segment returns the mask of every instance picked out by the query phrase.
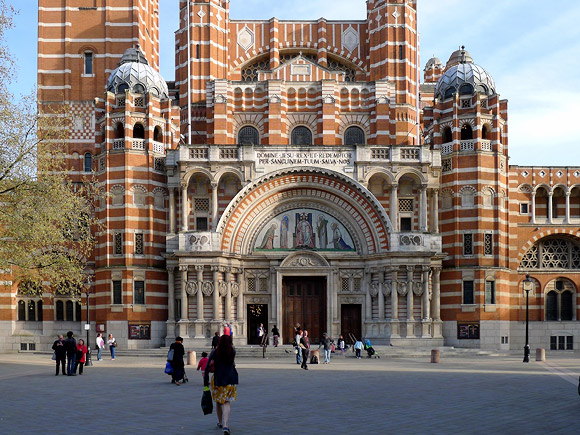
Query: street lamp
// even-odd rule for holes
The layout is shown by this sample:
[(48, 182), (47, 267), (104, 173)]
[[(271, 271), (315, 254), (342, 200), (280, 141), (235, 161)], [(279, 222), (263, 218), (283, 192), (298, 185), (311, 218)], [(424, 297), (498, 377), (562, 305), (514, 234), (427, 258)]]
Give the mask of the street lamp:
[(87, 275), (86, 291), (87, 305), (86, 303), (87, 309), (87, 320), (85, 325), (85, 329), (87, 334), (87, 339), (86, 346), (87, 344), (86, 366), (92, 366), (91, 356), (90, 337), (89, 338), (90, 330), (90, 299), (91, 279), (90, 275)]
[(533, 282), (530, 278), (530, 274), (526, 274), (525, 278), (523, 281), (523, 289), (526, 294), (526, 331), (524, 351), (524, 357), (523, 362), (528, 363), (529, 361), (530, 350), (529, 341), (529, 293), (531, 289), (532, 291), (533, 286)]

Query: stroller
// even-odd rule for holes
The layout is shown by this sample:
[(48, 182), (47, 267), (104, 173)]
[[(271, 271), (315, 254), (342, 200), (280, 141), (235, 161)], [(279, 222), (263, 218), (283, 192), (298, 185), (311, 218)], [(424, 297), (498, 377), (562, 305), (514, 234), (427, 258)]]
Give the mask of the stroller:
[(368, 358), (372, 358), (373, 356), (376, 358), (380, 358), (380, 357), (374, 349), (369, 339), (366, 339), (364, 345), (364, 347), (367, 353)]

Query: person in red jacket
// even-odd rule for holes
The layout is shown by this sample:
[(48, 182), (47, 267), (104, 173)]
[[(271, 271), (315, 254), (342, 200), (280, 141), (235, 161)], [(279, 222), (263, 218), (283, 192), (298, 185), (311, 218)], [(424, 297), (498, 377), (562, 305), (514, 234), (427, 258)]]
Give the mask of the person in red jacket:
[(83, 339), (79, 339), (77, 346), (77, 350), (75, 370), (75, 375), (78, 367), (79, 375), (83, 375), (83, 368), (86, 361), (86, 355), (88, 351), (87, 346), (85, 346), (84, 341)]

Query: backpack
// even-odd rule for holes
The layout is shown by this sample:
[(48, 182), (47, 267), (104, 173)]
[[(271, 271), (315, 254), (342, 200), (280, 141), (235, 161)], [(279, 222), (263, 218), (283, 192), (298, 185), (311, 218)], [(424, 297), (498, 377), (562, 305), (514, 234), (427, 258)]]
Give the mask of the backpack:
[(297, 347), (298, 345), (295, 338), (294, 339), (292, 342), (292, 346)]
[(318, 358), (315, 354), (312, 358), (311, 364), (319, 364)]

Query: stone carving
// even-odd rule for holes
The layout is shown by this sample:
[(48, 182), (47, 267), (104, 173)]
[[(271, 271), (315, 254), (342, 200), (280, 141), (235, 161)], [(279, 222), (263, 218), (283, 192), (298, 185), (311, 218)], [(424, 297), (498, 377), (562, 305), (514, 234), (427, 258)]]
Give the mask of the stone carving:
[(250, 304), (268, 304), (269, 302), (269, 298), (267, 297), (249, 297), (251, 298), (247, 298), (247, 303)]
[(237, 38), (238, 44), (244, 51), (247, 51), (254, 46), (255, 40), (254, 33), (246, 26), (238, 32)]
[(408, 289), (408, 285), (407, 281), (398, 281), (397, 286), (397, 291), (400, 296), (405, 296), (407, 293)]
[(380, 284), (377, 282), (372, 282), (370, 286), (369, 292), (372, 297), (376, 297), (378, 295)]
[(400, 243), (401, 245), (410, 246), (422, 246), (422, 236), (418, 235), (405, 234), (400, 236)]
[(317, 259), (310, 257), (302, 256), (300, 257), (294, 258), (289, 264), (289, 266), (296, 267), (311, 267), (324, 266), (320, 261), (316, 261)]
[(219, 295), (222, 296), (222, 297), (227, 295), (228, 286), (226, 282), (224, 281), (219, 281), (218, 285), (219, 291)]
[(271, 103), (281, 103), (281, 99), (279, 95), (272, 95), (268, 98), (268, 102)]
[(383, 282), (382, 291), (385, 297), (386, 296), (390, 296), (392, 291), (392, 281), (388, 280)]
[(381, 95), (376, 97), (376, 104), (389, 104), (389, 99), (388, 97), (384, 95)]
[(423, 287), (423, 283), (419, 281), (413, 283), (413, 292), (416, 296), (420, 296), (423, 295), (424, 291)]
[(217, 94), (219, 95), (216, 95), (214, 100), (216, 104), (220, 104), (224, 103), (224, 104), (228, 102), (228, 101), (227, 97), (222, 94)]
[(357, 48), (359, 44), (359, 35), (357, 31), (350, 25), (342, 34), (342, 44), (344, 48), (351, 52)]
[(213, 292), (213, 283), (208, 281), (202, 283), (202, 291), (205, 296), (210, 296)]
[(346, 297), (344, 298), (343, 299), (343, 303), (348, 304), (362, 304), (362, 299), (358, 297)]
[(198, 289), (198, 282), (196, 281), (188, 281), (186, 285), (186, 293), (191, 296), (195, 295), (197, 293)]
[(231, 283), (231, 293), (232, 297), (238, 297), (240, 293), (240, 284), (236, 282), (232, 282), (234, 283)]
[(323, 103), (326, 104), (334, 104), (335, 102), (335, 97), (331, 95), (325, 95), (323, 98)]

